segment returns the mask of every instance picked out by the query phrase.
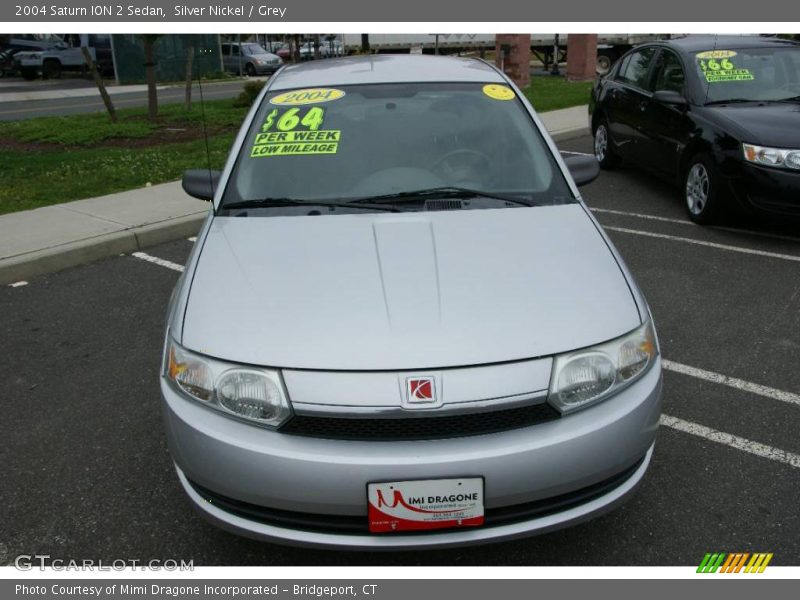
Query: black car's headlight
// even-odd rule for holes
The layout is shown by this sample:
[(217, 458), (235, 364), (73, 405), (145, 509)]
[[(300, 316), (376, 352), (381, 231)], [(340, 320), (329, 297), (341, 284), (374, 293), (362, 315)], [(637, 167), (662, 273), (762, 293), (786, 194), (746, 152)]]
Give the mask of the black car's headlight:
[(242, 366), (203, 356), (185, 349), (169, 337), (167, 346), (164, 369), (164, 376), (184, 395), (221, 412), (266, 426), (275, 428), (286, 422), (292, 415), (292, 410), (279, 372), (275, 370)]
[(559, 355), (554, 358), (548, 401), (562, 413), (566, 413), (581, 409), (608, 398), (643, 375), (653, 363), (658, 353), (657, 341), (651, 322), (647, 322), (631, 332), (614, 340), (592, 347)]
[(748, 162), (764, 166), (776, 167), (794, 170), (800, 170), (800, 149), (782, 149), (766, 147), (751, 144), (743, 143), (744, 158)]

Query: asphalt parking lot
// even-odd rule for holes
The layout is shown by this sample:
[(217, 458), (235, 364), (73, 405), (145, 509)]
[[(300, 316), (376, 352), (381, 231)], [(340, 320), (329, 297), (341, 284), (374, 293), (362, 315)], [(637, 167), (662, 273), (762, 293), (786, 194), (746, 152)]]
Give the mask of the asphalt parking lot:
[[(676, 190), (640, 172), (625, 168), (606, 173), (584, 189), (585, 198), (623, 255), (651, 305), (665, 358), (664, 415), (653, 461), (639, 492), (623, 507), (603, 517), (566, 530), (524, 540), (465, 549), (406, 553), (343, 553), (281, 547), (240, 538), (214, 528), (194, 513), (175, 476), (163, 436), (157, 380), (166, 303), (193, 242), (182, 240), (147, 250), (156, 262), (125, 255), (30, 280), (26, 285), (0, 288), (0, 379), (3, 383), (0, 458), (3, 482), (0, 488), (0, 564), (10, 564), (18, 554), (44, 554), (63, 559), (185, 559), (203, 565), (697, 565), (707, 551), (774, 552), (773, 565), (800, 565), (800, 434), (800, 225), (738, 218), (720, 228), (701, 228), (687, 221)], [(564, 150), (590, 152), (591, 140), (587, 137), (560, 144)]]

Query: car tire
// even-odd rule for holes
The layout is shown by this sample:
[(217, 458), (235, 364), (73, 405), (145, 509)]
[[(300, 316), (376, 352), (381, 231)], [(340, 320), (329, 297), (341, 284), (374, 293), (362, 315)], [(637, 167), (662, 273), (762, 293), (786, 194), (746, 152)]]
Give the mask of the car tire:
[(604, 120), (599, 123), (594, 132), (594, 153), (601, 168), (606, 169), (611, 169), (621, 165), (621, 157), (617, 154), (610, 137), (607, 122)]
[(62, 71), (61, 63), (57, 60), (51, 59), (44, 62), (42, 69), (42, 75), (44, 79), (57, 79), (61, 77)]
[(256, 73), (253, 64), (249, 63), (245, 66), (245, 72), (248, 77), (254, 77)]
[(716, 172), (713, 160), (706, 154), (696, 154), (688, 162), (684, 174), (682, 191), (686, 210), (690, 219), (697, 224), (706, 225), (713, 223), (717, 220), (721, 211), (720, 206), (720, 198), (722, 194), (719, 178)]

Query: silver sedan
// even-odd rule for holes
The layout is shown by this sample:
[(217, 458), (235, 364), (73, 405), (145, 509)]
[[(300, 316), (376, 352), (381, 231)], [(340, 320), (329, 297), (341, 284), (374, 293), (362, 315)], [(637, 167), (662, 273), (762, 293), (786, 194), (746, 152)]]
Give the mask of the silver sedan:
[(283, 543), (334, 548), (405, 549), (481, 543), (541, 533), (589, 519), (622, 503), (641, 482), (652, 456), (660, 412), (661, 367), (657, 337), (646, 301), (618, 254), (581, 199), (578, 188), (598, 175), (595, 157), (575, 155), (562, 158), (522, 92), (495, 67), (475, 59), (378, 55), (287, 66), (268, 82), (243, 125), (223, 172), (187, 171), (182, 185), (189, 194), (211, 201), (211, 209), (169, 306), (161, 382), (167, 437), (180, 482), (198, 511), (217, 525), (242, 535)]

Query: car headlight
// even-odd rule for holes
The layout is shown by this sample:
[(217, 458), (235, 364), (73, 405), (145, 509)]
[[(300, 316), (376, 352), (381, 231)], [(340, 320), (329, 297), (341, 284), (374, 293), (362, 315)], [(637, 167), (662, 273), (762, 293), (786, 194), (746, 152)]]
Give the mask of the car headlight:
[(798, 170), (800, 170), (800, 150), (794, 149), (782, 149), (765, 147), (744, 143), (743, 148), (745, 161), (761, 165)]
[(221, 412), (269, 427), (277, 427), (286, 422), (293, 414), (278, 370), (245, 367), (211, 358), (186, 350), (169, 337), (166, 351), (164, 375), (183, 394)]
[(593, 347), (555, 356), (548, 399), (561, 413), (568, 413), (596, 403), (614, 394), (643, 375), (653, 363), (658, 353), (658, 346), (654, 330), (650, 321), (647, 322), (632, 332), (614, 340)]

